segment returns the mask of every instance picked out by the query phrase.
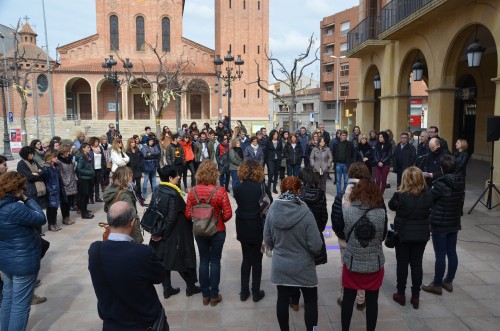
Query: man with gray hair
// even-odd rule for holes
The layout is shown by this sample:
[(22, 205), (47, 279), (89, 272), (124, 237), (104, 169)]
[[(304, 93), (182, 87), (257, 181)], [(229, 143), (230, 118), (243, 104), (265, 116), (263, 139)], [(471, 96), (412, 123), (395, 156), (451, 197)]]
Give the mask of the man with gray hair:
[(107, 216), (110, 232), (108, 240), (103, 242), (99, 241), (92, 243), (89, 249), (89, 269), (93, 285), (98, 301), (97, 307), (99, 316), (103, 321), (103, 329), (111, 331), (140, 330), (149, 329), (160, 317), (165, 319), (164, 331), (169, 330), (164, 311), (153, 284), (159, 284), (165, 277), (165, 270), (161, 262), (155, 255), (151, 247), (134, 243), (130, 236), (133, 231), (135, 222), (137, 222), (135, 209), (123, 201), (118, 201), (110, 207)]

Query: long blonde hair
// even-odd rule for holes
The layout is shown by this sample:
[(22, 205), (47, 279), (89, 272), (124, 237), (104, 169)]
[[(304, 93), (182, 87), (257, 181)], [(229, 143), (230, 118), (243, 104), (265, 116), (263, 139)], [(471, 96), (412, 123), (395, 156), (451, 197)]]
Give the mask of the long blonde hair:
[(414, 166), (412, 166), (404, 170), (402, 177), (401, 184), (397, 192), (406, 193), (415, 196), (419, 196), (427, 187), (425, 179), (421, 170)]

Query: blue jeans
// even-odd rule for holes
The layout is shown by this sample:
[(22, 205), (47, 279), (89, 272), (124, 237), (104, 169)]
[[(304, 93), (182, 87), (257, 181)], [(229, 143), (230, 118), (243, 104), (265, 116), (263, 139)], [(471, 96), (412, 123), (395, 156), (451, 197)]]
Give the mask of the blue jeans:
[(226, 232), (222, 231), (217, 233), (210, 237), (195, 236), (200, 257), (199, 276), (200, 285), (203, 297), (217, 298), (219, 291), (221, 260), (222, 250), (225, 242)]
[(220, 186), (224, 187), (226, 190), (227, 192), (228, 190), (230, 177), (230, 173), (221, 172), (220, 175), (219, 179), (220, 183)]
[(34, 286), (37, 278), (37, 273), (24, 276), (20, 276), (10, 275), (2, 272), (2, 279), (4, 283), (3, 290), (3, 295), (0, 318), (1, 324), (1, 330), (6, 331), (23, 331), (26, 329), (29, 317), (31, 306), (31, 301), (34, 290)]
[[(347, 174), (348, 170), (347, 164), (343, 163), (336, 163), (336, 184), (337, 194), (340, 194), (344, 192), (346, 187), (348, 183), (348, 178)], [(342, 191), (342, 177), (343, 175), (344, 183), (344, 187)]]
[[(441, 287), (443, 281), (447, 283), (452, 283), (455, 277), (458, 265), (458, 257), (456, 252), (457, 238), (458, 232), (451, 232), (442, 234), (432, 233), (432, 239), (435, 255), (435, 274), (433, 284), (438, 287)], [(443, 279), (446, 268), (446, 256), (448, 259), (448, 271), (446, 277)]]
[(235, 189), (240, 183), (240, 181), (237, 172), (239, 171), (237, 170), (231, 170), (232, 186), (233, 194)]
[(301, 165), (302, 164), (294, 164), (296, 165), (287, 164), (287, 176), (293, 176), (298, 177), (300, 171)]
[(151, 170), (153, 171), (143, 171), (144, 176), (142, 192), (143, 198), (146, 199), (147, 195), (147, 186), (149, 180), (153, 192), (156, 187), (157, 187), (156, 180), (156, 170)]

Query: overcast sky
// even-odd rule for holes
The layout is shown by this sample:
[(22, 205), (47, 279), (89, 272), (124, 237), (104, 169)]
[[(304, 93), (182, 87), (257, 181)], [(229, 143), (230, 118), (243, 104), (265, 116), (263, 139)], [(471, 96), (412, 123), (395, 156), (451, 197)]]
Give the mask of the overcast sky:
[[(306, 49), (309, 36), (314, 33), (315, 37), (319, 37), (319, 24), (324, 17), (360, 4), (358, 0), (270, 0), (270, 48), (273, 55), (287, 63), (291, 63), (294, 58)], [(55, 57), (55, 48), (59, 45), (64, 45), (96, 33), (95, 6), (95, 0), (45, 0), (45, 9), (47, 21), (48, 39), (51, 56)], [(186, 0), (183, 24), (183, 32), (185, 37), (213, 49), (214, 45), (214, 0)], [(26, 16), (30, 18), (28, 22), (38, 34), (38, 42), (39, 46), (45, 45), (42, 0), (0, 0), (0, 24), (15, 28), (18, 19)], [(318, 79), (319, 63), (318, 61), (311, 70), (315, 72), (315, 78)], [(319, 47), (319, 38), (315, 45)], [(207, 27), (200, 30), (200, 26)], [(133, 0), (120, 0), (124, 1), (135, 1)]]

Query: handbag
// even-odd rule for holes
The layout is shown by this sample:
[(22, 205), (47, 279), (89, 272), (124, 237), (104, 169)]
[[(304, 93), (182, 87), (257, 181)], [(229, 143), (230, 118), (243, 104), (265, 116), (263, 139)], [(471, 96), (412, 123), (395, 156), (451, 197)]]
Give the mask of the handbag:
[[(143, 326), (148, 324), (148, 322), (144, 321), (135, 311), (130, 305), (127, 301), (121, 299), (117, 292), (115, 292), (112, 286), (109, 282), (101, 266), (100, 249), (103, 242), (99, 242), (97, 245), (96, 260), (96, 264), (100, 274), (101, 274), (102, 278), (106, 284), (106, 287), (110, 289), (114, 296), (127, 306), (131, 312), (133, 312), (141, 322)], [(144, 331), (168, 331), (169, 327), (163, 306), (162, 307), (160, 313), (151, 326), (145, 327)]]
[(160, 212), (159, 207), (160, 198), (157, 196), (158, 192), (156, 189), (151, 199), (151, 201), (144, 214), (140, 222), (141, 226), (144, 230), (152, 235), (159, 236), (163, 235), (163, 233), (166, 227), (165, 216)]

